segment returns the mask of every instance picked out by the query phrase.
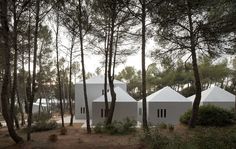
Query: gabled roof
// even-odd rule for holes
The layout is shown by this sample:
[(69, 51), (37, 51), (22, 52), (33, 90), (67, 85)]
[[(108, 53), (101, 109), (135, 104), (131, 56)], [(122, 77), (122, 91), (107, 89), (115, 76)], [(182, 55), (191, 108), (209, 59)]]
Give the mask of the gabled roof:
[(190, 102), (190, 101), (180, 94), (168, 86), (166, 87), (165, 87), (158, 91), (148, 96), (147, 99), (148, 102)]
[[(104, 84), (104, 76), (100, 75), (101, 76), (96, 76), (86, 80), (86, 83), (89, 84)], [(116, 80), (114, 80), (114, 84), (124, 84), (126, 83)], [(81, 84), (84, 82), (81, 81), (76, 84)]]
[[(220, 87), (215, 86), (210, 88), (209, 88), (206, 90), (202, 91), (202, 95), (201, 100), (203, 102), (234, 102), (235, 100), (235, 95), (232, 94), (225, 90), (220, 88)], [(188, 97), (189, 100), (194, 101), (195, 97), (195, 95)]]
[[(116, 102), (136, 102), (136, 100), (132, 97), (125, 91), (121, 88), (120, 87), (116, 87), (114, 90), (116, 94)], [(104, 95), (103, 95), (99, 97), (92, 102), (104, 102)], [(107, 93), (108, 99), (108, 101), (111, 101), (111, 97), (110, 92)]]

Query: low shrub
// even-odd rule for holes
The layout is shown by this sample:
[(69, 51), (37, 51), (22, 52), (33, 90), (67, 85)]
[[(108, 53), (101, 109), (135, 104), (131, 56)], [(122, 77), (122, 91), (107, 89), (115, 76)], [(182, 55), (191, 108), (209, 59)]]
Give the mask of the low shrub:
[(58, 140), (58, 136), (55, 134), (53, 134), (49, 136), (49, 141), (54, 142), (56, 142)]
[(67, 129), (64, 127), (62, 127), (60, 131), (61, 136), (62, 135), (66, 135), (67, 133)]
[(44, 122), (36, 122), (36, 123), (32, 125), (31, 130), (31, 132), (36, 132), (43, 131), (52, 130), (57, 128), (57, 124), (56, 121), (48, 121)]
[(41, 112), (40, 115), (38, 113), (34, 113), (32, 116), (33, 121), (38, 122), (45, 122), (51, 119), (52, 115), (49, 113), (45, 112)]
[[(208, 126), (223, 126), (232, 124), (234, 118), (234, 114), (230, 111), (222, 108), (211, 105), (205, 105), (199, 107), (198, 117), (196, 123), (197, 125)], [(180, 117), (180, 122), (184, 124), (188, 124), (189, 121), (191, 117), (191, 110), (189, 110)]]
[(117, 121), (113, 121), (110, 125), (106, 125), (102, 123), (98, 123), (94, 128), (95, 133), (107, 133), (112, 135), (117, 134), (128, 134), (135, 131), (136, 130), (135, 127), (136, 123), (135, 121), (128, 118), (125, 118), (127, 119), (123, 119), (125, 120), (121, 122)]
[(159, 128), (162, 129), (167, 129), (167, 124), (166, 124), (162, 122), (162, 123), (159, 124)]
[(3, 126), (1, 122), (0, 123), (0, 128), (4, 127)]

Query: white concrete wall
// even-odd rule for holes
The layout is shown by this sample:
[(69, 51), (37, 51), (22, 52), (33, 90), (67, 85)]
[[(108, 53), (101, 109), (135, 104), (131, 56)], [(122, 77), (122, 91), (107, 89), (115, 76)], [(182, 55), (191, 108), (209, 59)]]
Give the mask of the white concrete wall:
[[(75, 84), (75, 118), (78, 119), (86, 119), (86, 113), (81, 113), (81, 107), (85, 107), (84, 96), (83, 88), (83, 84)], [(92, 118), (92, 101), (101, 96), (102, 96), (102, 91), (104, 88), (104, 84), (87, 84), (87, 91), (88, 103), (90, 115), (90, 118)], [(125, 84), (114, 84), (115, 87), (119, 86), (120, 87), (124, 90), (126, 91), (127, 89), (127, 85)], [(108, 85), (108, 88), (110, 91), (109, 87)], [(108, 94), (110, 94), (109, 92)]]
[[(179, 123), (179, 119), (181, 115), (185, 113), (186, 111), (192, 107), (192, 106), (191, 102), (148, 102), (149, 107), (148, 110), (149, 111), (148, 118), (148, 122), (152, 124), (152, 125), (156, 125), (162, 123), (171, 124), (175, 125)], [(166, 109), (166, 117), (158, 118), (157, 113), (157, 109)]]
[(208, 105), (208, 104), (220, 107), (226, 109), (230, 110), (234, 108), (235, 108), (235, 102), (204, 102), (203, 100), (202, 105)]
[[(114, 114), (113, 116), (113, 120), (122, 121), (127, 117), (136, 121), (137, 121), (137, 102), (117, 102), (115, 108)], [(101, 109), (105, 109), (105, 103), (103, 102), (93, 102), (92, 106), (93, 108), (92, 117), (93, 115), (92, 124), (93, 125), (97, 125), (95, 124), (100, 123), (104, 122), (105, 118), (104, 116), (102, 119), (101, 114)]]

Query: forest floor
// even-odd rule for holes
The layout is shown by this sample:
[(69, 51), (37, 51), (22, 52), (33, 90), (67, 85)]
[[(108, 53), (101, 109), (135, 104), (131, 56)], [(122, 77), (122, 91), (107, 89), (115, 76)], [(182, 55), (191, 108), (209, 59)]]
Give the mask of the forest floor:
[[(0, 149), (32, 149), (30, 148), (37, 149), (71, 149), (75, 148), (88, 149), (121, 149), (119, 148), (126, 149), (132, 149), (145, 148), (145, 147), (139, 140), (138, 133), (136, 133), (128, 135), (116, 135), (100, 134), (96, 134), (92, 133), (91, 135), (87, 134), (85, 129), (81, 128), (81, 124), (76, 124), (73, 126), (67, 126), (67, 134), (65, 135), (60, 135), (60, 129), (50, 130), (51, 131), (38, 132), (32, 133), (32, 141), (24, 143), (24, 144), (17, 145), (13, 142), (8, 133), (6, 127), (2, 128), (0, 128)], [(54, 142), (49, 141), (49, 136), (53, 134), (56, 134), (58, 137), (58, 141)], [(18, 133), (25, 138), (26, 138), (26, 134), (20, 131)]]

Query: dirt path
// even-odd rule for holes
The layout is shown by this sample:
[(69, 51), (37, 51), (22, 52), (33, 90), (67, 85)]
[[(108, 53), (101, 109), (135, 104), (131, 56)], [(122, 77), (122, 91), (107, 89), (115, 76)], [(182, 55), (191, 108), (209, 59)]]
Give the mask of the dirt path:
[[(32, 133), (32, 141), (21, 145), (15, 145), (14, 143), (9, 136), (7, 132), (7, 129), (5, 128), (0, 129), (0, 148), (13, 149), (32, 149), (30, 148), (37, 149), (74, 149), (72, 148), (79, 149), (133, 149), (144, 148), (140, 143), (136, 134), (117, 136), (118, 135), (96, 134), (92, 134), (90, 135), (86, 133), (85, 129), (80, 128), (81, 124), (76, 124), (75, 126), (71, 127), (67, 127), (68, 132), (67, 135), (60, 135), (60, 129), (59, 129), (43, 132)], [(53, 134), (59, 135), (58, 136), (58, 141), (56, 142), (50, 142), (48, 138)]]

